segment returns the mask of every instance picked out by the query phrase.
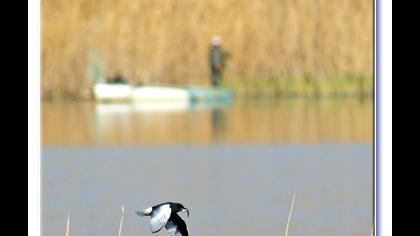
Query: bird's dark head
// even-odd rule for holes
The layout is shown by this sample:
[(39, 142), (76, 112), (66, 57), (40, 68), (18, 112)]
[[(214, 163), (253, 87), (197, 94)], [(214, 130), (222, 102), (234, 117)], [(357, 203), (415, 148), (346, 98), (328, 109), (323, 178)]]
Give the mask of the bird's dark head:
[(177, 213), (180, 212), (187, 212), (187, 216), (189, 217), (189, 210), (181, 204), (179, 203), (170, 203), (170, 206), (173, 211)]

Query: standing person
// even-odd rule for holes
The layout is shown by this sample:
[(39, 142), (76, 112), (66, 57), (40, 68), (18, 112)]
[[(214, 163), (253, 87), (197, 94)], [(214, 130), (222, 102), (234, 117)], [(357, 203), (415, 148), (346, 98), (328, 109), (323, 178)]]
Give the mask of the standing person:
[(220, 85), (224, 68), (225, 66), (225, 60), (228, 55), (228, 53), (224, 51), (223, 50), (221, 46), (222, 44), (222, 39), (218, 36), (214, 36), (211, 41), (210, 54), (209, 62), (210, 62), (212, 84), (214, 87), (218, 87)]

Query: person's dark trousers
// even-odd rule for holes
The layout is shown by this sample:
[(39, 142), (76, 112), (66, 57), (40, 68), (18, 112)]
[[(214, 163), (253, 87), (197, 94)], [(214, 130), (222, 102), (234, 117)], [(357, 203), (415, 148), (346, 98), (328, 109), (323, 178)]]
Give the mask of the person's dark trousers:
[(217, 73), (212, 73), (212, 84), (214, 87), (218, 87), (220, 84), (221, 78), (221, 74), (216, 72)]

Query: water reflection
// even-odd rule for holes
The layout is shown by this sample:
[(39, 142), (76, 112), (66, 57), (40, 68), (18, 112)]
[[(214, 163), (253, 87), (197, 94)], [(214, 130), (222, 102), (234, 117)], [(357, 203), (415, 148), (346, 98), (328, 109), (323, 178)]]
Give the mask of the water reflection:
[(219, 108), (214, 108), (216, 109), (212, 109), (211, 114), (211, 118), (212, 125), (211, 123), (213, 134), (213, 139), (216, 141), (218, 141), (221, 136), (222, 135), (225, 128), (224, 119), (224, 113), (223, 109)]
[(231, 143), (317, 143), (334, 142), (343, 143), (354, 142), (361, 143), (372, 142), (372, 103), (353, 100), (290, 100), (238, 100), (233, 104), (226, 104), (211, 107), (179, 103), (141, 104), (108, 104), (82, 103), (52, 103), (44, 102), (42, 106), (42, 141), (45, 146), (58, 146), (125, 145), (152, 144), (209, 144), (220, 141)]

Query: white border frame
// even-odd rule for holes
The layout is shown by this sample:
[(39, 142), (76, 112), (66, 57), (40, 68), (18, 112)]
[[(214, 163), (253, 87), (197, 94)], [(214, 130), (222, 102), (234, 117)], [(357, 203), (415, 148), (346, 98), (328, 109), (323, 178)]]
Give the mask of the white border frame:
[(28, 3), (28, 235), (40, 235), (41, 231), (40, 203), (40, 171), (41, 173), (40, 164), (40, 86), (40, 6), (40, 0), (30, 0)]
[(378, 68), (376, 89), (377, 97), (377, 118), (376, 123), (378, 130), (376, 130), (377, 137), (376, 138), (377, 145), (376, 147), (378, 168), (377, 177), (377, 195), (377, 219), (378, 235), (385, 236), (392, 235), (392, 1), (377, 0), (379, 15), (377, 25), (377, 37), (378, 61), (377, 68)]

